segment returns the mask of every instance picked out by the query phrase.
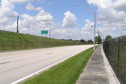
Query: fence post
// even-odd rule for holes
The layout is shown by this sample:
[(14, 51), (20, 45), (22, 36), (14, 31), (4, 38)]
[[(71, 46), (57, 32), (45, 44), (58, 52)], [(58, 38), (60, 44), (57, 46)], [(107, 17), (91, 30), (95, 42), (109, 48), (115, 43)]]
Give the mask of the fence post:
[(119, 79), (119, 68), (120, 70), (119, 66), (120, 56), (120, 36), (118, 39), (118, 54), (117, 67), (117, 76)]

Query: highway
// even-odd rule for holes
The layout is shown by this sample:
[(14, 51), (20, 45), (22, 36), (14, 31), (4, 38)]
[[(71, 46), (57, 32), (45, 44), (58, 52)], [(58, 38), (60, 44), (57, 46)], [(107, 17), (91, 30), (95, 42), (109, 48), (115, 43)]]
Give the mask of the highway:
[(24, 50), (18, 51), (4, 52), (0, 52), (0, 84), (9, 84), (23, 78), (24, 77), (25, 77), (35, 72), (47, 67), (60, 61), (69, 57), (76, 55), (76, 54), (81, 52), (91, 47), (93, 47), (93, 45), (79, 45), (74, 46), (68, 46), (60, 47), (48, 48), (38, 49)]

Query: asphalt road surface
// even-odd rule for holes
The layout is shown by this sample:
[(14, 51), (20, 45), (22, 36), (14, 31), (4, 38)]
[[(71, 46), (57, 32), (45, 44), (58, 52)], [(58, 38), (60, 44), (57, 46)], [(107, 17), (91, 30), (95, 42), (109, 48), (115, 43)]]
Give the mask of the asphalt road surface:
[(0, 52), (0, 84), (9, 84), (20, 79), (29, 75), (33, 73), (49, 66), (59, 61), (72, 56), (76, 55), (76, 54), (81, 52), (93, 46), (94, 45), (81, 45), (77, 46), (70, 46), (60, 47), (48, 48), (38, 49), (24, 50), (20, 51), (4, 52)]

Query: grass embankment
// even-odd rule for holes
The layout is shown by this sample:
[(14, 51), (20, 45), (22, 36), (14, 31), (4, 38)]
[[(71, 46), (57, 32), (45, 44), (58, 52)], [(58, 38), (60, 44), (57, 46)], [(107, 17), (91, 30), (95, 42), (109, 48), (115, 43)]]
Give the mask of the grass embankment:
[(0, 31), (0, 51), (7, 51), (14, 50), (27, 49), (40, 48), (51, 47), (62, 46), (69, 45), (73, 45), (78, 44), (77, 42), (73, 41), (65, 40), (61, 40), (49, 38), (41, 37), (42, 36), (37, 36), (25, 34), (19, 34), (12, 32)]
[(80, 74), (81, 74), (89, 59), (93, 53), (93, 49), (91, 48), (89, 49), (87, 49), (87, 50), (80, 53), (76, 55), (61, 63), (42, 73), (27, 80), (23, 83), (21, 84), (75, 84), (77, 80), (78, 79)]

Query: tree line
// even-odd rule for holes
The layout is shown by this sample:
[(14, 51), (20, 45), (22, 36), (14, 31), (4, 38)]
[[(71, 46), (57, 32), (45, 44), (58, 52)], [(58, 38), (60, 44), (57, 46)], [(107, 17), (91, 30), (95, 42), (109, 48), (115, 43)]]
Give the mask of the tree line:
[[(105, 39), (102, 39), (100, 35), (99, 35), (95, 37), (95, 42), (98, 44), (100, 44), (105, 41), (108, 40), (109, 40), (113, 38), (109, 35), (106, 36)], [(91, 40), (86, 40), (82, 39), (78, 41), (81, 43), (93, 43), (93, 41)]]

